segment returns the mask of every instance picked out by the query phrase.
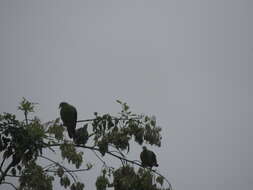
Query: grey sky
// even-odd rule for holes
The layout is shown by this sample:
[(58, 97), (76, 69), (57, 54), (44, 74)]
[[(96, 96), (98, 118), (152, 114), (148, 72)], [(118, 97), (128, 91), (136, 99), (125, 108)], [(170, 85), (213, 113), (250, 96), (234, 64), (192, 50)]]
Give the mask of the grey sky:
[[(114, 100), (119, 99), (128, 102), (135, 112), (156, 115), (158, 122), (163, 128), (163, 143), (161, 148), (151, 148), (158, 154), (159, 171), (169, 178), (176, 190), (233, 190), (237, 189), (252, 190), (253, 184), (252, 117), (252, 89), (253, 33), (252, 13), (253, 1), (239, 0), (210, 0), (130, 1), (53, 1), (49, 0), (15, 1), (1, 0), (0, 5), (0, 87), (1, 91), (0, 112), (16, 112), (18, 102), (24, 97), (40, 104), (38, 114), (45, 121), (58, 117), (58, 105), (60, 101), (65, 100), (76, 106), (79, 112), (79, 119), (90, 118), (94, 111), (115, 113), (120, 109)], [(94, 186), (90, 181), (85, 185), (90, 188)], [(139, 158), (137, 146), (134, 156)], [(92, 178), (85, 174), (84, 179)]]

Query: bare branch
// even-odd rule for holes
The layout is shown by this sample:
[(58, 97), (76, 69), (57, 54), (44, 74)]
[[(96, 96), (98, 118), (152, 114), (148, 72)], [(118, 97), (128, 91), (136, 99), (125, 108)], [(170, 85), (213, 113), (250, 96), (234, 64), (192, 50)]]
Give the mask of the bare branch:
[(4, 183), (0, 183), (0, 185), (6, 184), (12, 186), (15, 190), (19, 190), (16, 188), (16, 186), (9, 182), (2, 182)]
[(3, 171), (0, 177), (0, 184), (2, 184), (8, 172), (12, 166), (12, 163), (10, 163), (7, 167), (4, 172)]
[(18, 178), (22, 176), (16, 175), (15, 176), (13, 175), (6, 174), (6, 177), (9, 177)]
[(50, 163), (52, 164), (49, 164), (43, 167), (43, 170), (46, 170), (50, 168), (55, 166), (57, 164), (53, 163)]
[(93, 150), (92, 151), (95, 155), (95, 156), (104, 164), (102, 165), (107, 167), (107, 165), (105, 161)]
[(1, 163), (0, 168), (1, 173), (3, 173), (2, 168), (4, 163), (6, 159), (7, 158), (4, 158)]
[[(141, 117), (129, 118), (122, 118), (112, 117), (112, 120), (117, 120), (126, 121), (131, 119), (134, 120), (138, 121), (140, 118)], [(94, 121), (96, 118), (93, 119), (79, 120), (78, 119), (77, 123), (88, 122)]]
[[(69, 173), (73, 173), (77, 172), (88, 171), (89, 169), (90, 168), (80, 169), (74, 170), (70, 170), (66, 168), (64, 170)], [(57, 172), (57, 170), (51, 170), (47, 169), (43, 171), (50, 172)]]

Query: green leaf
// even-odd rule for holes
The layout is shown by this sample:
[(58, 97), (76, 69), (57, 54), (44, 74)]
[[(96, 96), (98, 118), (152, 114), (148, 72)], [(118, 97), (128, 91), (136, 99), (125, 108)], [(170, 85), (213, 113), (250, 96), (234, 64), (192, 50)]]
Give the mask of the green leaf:
[(43, 168), (35, 163), (36, 162), (30, 162), (22, 172), (21, 176), (19, 179), (20, 185), (19, 190), (42, 190), (52, 190), (52, 182), (54, 179), (53, 177), (48, 175), (44, 170), (43, 172)]
[(63, 126), (58, 124), (57, 120), (50, 126), (49, 127), (47, 131), (49, 134), (53, 134), (58, 141), (61, 140), (63, 140), (64, 135), (63, 134), (63, 133), (65, 129)]
[(108, 185), (109, 184), (109, 180), (107, 178), (103, 176), (99, 176), (97, 179), (95, 185), (96, 183), (96, 189), (99, 190), (106, 190), (106, 188)]
[(60, 178), (60, 184), (66, 188), (66, 187), (70, 186), (70, 181), (68, 177), (66, 176), (68, 175), (64, 175), (64, 176)]
[(64, 173), (64, 169), (62, 167), (58, 167), (57, 171), (57, 175), (60, 177), (62, 177)]
[(122, 104), (122, 101), (118, 100), (116, 100), (117, 103)]
[(34, 112), (34, 108), (35, 104), (36, 104), (38, 103), (33, 103), (29, 101), (25, 98), (23, 97), (22, 101), (20, 102), (20, 106), (17, 108), (20, 110), (27, 113), (30, 112)]
[(16, 169), (14, 168), (11, 169), (11, 174), (14, 176), (16, 176)]
[(103, 157), (105, 154), (108, 150), (108, 143), (106, 139), (104, 137), (102, 140), (98, 142), (98, 144), (99, 150)]
[(83, 160), (82, 161), (82, 157), (83, 153), (81, 152), (77, 152), (74, 144), (66, 143), (65, 141), (65, 143), (60, 145), (61, 154), (63, 159), (67, 159), (68, 162), (74, 164), (75, 164), (76, 168), (79, 168)]
[(77, 182), (72, 184), (70, 189), (73, 190), (83, 190), (85, 186), (84, 185), (83, 183)]
[(158, 182), (162, 187), (164, 180), (164, 178), (162, 176), (158, 176), (156, 179), (157, 184)]

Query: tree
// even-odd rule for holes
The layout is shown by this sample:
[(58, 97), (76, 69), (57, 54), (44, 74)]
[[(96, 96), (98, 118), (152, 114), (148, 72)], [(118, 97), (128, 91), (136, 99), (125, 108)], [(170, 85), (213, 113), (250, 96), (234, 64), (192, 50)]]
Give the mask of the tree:
[[(76, 135), (74, 140), (69, 140), (65, 134), (66, 129), (62, 124), (59, 118), (45, 123), (41, 122), (38, 117), (30, 117), (36, 105), (23, 98), (18, 109), (24, 113), (24, 120), (18, 120), (15, 114), (7, 113), (0, 114), (0, 186), (4, 184), (11, 185), (14, 189), (25, 190), (53, 190), (53, 183), (59, 181), (60, 185), (71, 190), (83, 190), (85, 185), (83, 182), (78, 180), (77, 174), (81, 172), (88, 172), (93, 168), (92, 164), (87, 163), (85, 167), (83, 154), (87, 151), (91, 151), (102, 163), (102, 167), (101, 172), (98, 176), (95, 185), (97, 190), (105, 190), (112, 187), (116, 190), (165, 190), (172, 189), (169, 181), (155, 170), (149, 167), (144, 167), (139, 161), (127, 159), (130, 148), (131, 139), (139, 145), (147, 144), (160, 147), (161, 145), (161, 128), (157, 126), (155, 117), (151, 117), (144, 115), (138, 115), (131, 112), (129, 106), (125, 103), (117, 100), (122, 109), (117, 117), (109, 114), (99, 114), (95, 112), (93, 119), (80, 120), (76, 122), (84, 125), (76, 129)], [(109, 166), (103, 156), (108, 155), (122, 161), (118, 169), (116, 166)], [(67, 160), (68, 164), (64, 164), (50, 156), (49, 151), (59, 154), (62, 160)], [(18, 178), (18, 185), (16, 186), (10, 182), (13, 177)], [(167, 186), (163, 183), (167, 181)]]

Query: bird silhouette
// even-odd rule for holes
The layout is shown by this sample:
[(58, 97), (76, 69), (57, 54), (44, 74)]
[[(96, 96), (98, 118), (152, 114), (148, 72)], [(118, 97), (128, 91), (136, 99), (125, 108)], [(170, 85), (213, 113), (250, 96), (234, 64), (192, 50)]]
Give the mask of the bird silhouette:
[(140, 157), (142, 164), (143, 167), (151, 167), (151, 169), (154, 165), (156, 167), (160, 166), (158, 165), (155, 153), (147, 149), (146, 146), (143, 146), (143, 150), (140, 154)]
[(70, 138), (75, 138), (75, 131), (77, 120), (77, 111), (75, 107), (71, 105), (66, 102), (61, 102), (59, 106), (60, 110), (60, 114), (63, 125), (67, 127), (68, 134)]

